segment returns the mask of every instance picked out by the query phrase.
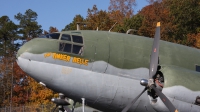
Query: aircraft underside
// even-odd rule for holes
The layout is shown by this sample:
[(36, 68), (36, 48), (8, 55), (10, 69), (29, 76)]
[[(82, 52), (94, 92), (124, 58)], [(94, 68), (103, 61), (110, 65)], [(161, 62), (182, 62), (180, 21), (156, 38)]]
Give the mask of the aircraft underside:
[[(33, 54), (25, 52), (19, 57), (17, 62), (24, 71), (36, 80), (43, 83), (49, 88), (59, 93), (63, 93), (65, 95), (69, 98), (79, 102), (81, 102), (81, 98), (85, 98), (85, 101), (87, 105), (92, 107), (103, 111), (114, 112), (118, 111), (119, 112), (134, 98), (145, 88), (139, 84), (141, 78), (148, 79), (148, 68), (126, 69), (120, 69), (108, 64), (108, 63), (100, 61), (90, 63), (86, 66), (71, 62), (65, 62), (62, 60), (52, 58), (52, 56), (47, 57), (43, 58), (45, 54)], [(200, 106), (193, 104), (196, 102), (186, 102), (181, 99), (181, 94), (188, 94), (188, 98), (200, 95), (200, 91), (195, 92), (181, 86), (172, 86), (174, 87), (163, 88), (162, 92), (166, 95), (179, 111), (184, 112), (197, 112), (200, 110)], [(149, 96), (147, 90), (136, 102), (129, 110), (131, 112), (143, 112), (148, 111), (152, 112), (156, 111), (163, 112), (167, 112), (168, 110), (161, 100), (158, 98), (154, 99), (150, 96)], [(107, 65), (106, 69), (99, 66), (104, 66)], [(99, 72), (103, 69), (106, 71), (103, 72)], [(173, 95), (177, 95), (178, 99)]]

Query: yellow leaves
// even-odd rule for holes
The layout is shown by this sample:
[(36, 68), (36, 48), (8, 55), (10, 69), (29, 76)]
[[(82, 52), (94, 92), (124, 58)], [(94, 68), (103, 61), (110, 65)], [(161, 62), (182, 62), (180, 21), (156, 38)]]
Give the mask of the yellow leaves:
[(29, 77), (30, 83), (29, 82), (30, 88), (29, 86), (30, 90), (30, 94), (31, 93), (29, 98), (30, 98), (32, 104), (47, 104), (52, 103), (51, 101), (51, 97), (52, 99), (55, 95), (55, 93), (51, 90), (37, 83), (34, 79), (30, 78)]

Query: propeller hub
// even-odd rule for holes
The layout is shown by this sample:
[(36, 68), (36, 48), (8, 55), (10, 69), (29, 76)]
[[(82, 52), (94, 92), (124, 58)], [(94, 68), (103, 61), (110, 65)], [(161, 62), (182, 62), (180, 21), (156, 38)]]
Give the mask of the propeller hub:
[(146, 87), (148, 86), (148, 80), (144, 79), (141, 79), (140, 82), (140, 84)]
[(154, 79), (149, 79), (148, 82), (148, 86), (151, 87), (151, 85), (155, 84), (154, 83)]

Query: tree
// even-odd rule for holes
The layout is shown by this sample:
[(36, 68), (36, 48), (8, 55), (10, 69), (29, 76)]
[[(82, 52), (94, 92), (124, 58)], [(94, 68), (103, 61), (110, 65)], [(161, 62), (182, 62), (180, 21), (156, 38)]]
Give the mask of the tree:
[(161, 22), (161, 39), (168, 41), (175, 42), (177, 42), (174, 35), (176, 31), (176, 27), (173, 23), (173, 17), (170, 18), (170, 11), (166, 5), (165, 2), (154, 2), (154, 3), (147, 6), (142, 9), (138, 14), (142, 16), (143, 16), (142, 26), (139, 29), (138, 33), (141, 35), (149, 37), (154, 37), (156, 23), (159, 22)]
[(16, 45), (14, 45), (14, 41), (18, 38), (17, 35), (17, 25), (16, 25), (10, 20), (8, 16), (2, 16), (0, 19), (0, 51), (1, 49), (0, 54), (1, 58), (3, 56), (9, 56), (13, 55), (13, 50), (17, 49), (16, 48)]
[(147, 0), (146, 1), (150, 3), (148, 4), (153, 4), (155, 2), (159, 2), (159, 3), (163, 1), (161, 0)]
[(110, 6), (108, 7), (108, 11), (109, 9), (111, 19), (112, 19), (116, 22), (118, 22), (118, 24), (122, 24), (123, 23), (123, 19), (125, 18), (129, 18), (133, 16), (133, 11), (134, 13), (133, 6), (136, 6), (136, 1), (134, 0), (110, 0)]
[(12, 63), (13, 60), (11, 58), (7, 57), (3, 57), (1, 60), (0, 66), (1, 74), (3, 74), (2, 83), (1, 81), (1, 86), (3, 91), (1, 91), (3, 95), (3, 97), (1, 98), (3, 98), (2, 102), (0, 102), (1, 103), (0, 106), (9, 106), (12, 99), (11, 98), (12, 82), (12, 64), (9, 63)]
[(175, 24), (177, 28), (177, 31), (175, 33), (176, 40), (180, 40), (181, 42), (179, 43), (187, 45), (188, 39), (188, 34), (196, 34), (200, 32), (200, 12), (200, 0), (181, 0), (183, 1), (175, 0), (165, 0), (165, 2), (168, 7), (170, 11), (170, 18), (174, 18), (173, 20), (173, 24)]
[(100, 10), (100, 12), (95, 4), (92, 9), (88, 9), (88, 12), (87, 10), (88, 14), (86, 20), (87, 22), (86, 29), (92, 30), (96, 30), (98, 28), (100, 30), (106, 30), (108, 31), (114, 23), (110, 18), (108, 13), (106, 11)]
[(199, 49), (200, 49), (200, 33), (196, 34), (195, 36), (196, 40), (195, 38), (196, 41), (195, 42), (195, 47)]
[(19, 12), (16, 16), (15, 14), (15, 19), (16, 19), (20, 22), (19, 25), (20, 28), (19, 33), (23, 34), (23, 39), (29, 40), (33, 38), (40, 36), (38, 35), (42, 33), (41, 25), (38, 25), (37, 21), (35, 20), (37, 20), (37, 16), (38, 16), (36, 12), (35, 12), (30, 9), (26, 10), (26, 11), (24, 15), (20, 13)]
[[(64, 29), (62, 29), (62, 31), (75, 30), (77, 29), (77, 23), (80, 23), (85, 24), (85, 22), (84, 18), (80, 15), (76, 15), (73, 19), (73, 20), (70, 24), (66, 25)], [(80, 29), (84, 29), (84, 25), (80, 25)]]
[(57, 28), (52, 26), (50, 26), (49, 29), (49, 31), (44, 30), (44, 34), (43, 32), (44, 35), (55, 32), (59, 32)]
[(12, 100), (14, 105), (13, 106), (25, 105), (28, 101), (28, 97), (29, 93), (28, 93), (26, 88), (27, 88), (29, 80), (28, 82), (27, 77), (27, 76), (25, 72), (24, 73), (15, 61), (13, 69), (13, 77), (14, 75), (13, 82), (14, 82), (13, 87), (13, 95)]
[(50, 26), (49, 31), (49, 33), (58, 32), (59, 32), (57, 28), (55, 27)]
[(110, 4), (109, 8), (108, 8), (110, 12), (119, 10), (123, 15), (125, 17), (131, 17), (133, 15), (134, 9), (133, 11), (133, 6), (136, 6), (136, 1), (134, 0), (110, 0)]
[(43, 86), (37, 82), (33, 79), (29, 77), (28, 80), (30, 81), (29, 84), (28, 88), (27, 89), (29, 94), (30, 92), (29, 98), (30, 104), (39, 104), (39, 105), (43, 104), (47, 104), (52, 103), (51, 100), (51, 98), (56, 97), (58, 97), (58, 94), (47, 88)]
[(138, 31), (139, 29), (142, 25), (143, 20), (143, 16), (142, 16), (138, 14), (136, 15), (135, 15), (130, 18), (125, 18), (123, 22), (123, 25), (116, 25), (116, 28), (115, 26), (114, 31), (119, 32), (125, 33), (126, 32), (130, 29), (132, 29), (135, 31), (131, 31), (133, 35), (134, 34), (139, 35)]
[(187, 37), (187, 46), (194, 47), (200, 49), (200, 33), (194, 34), (195, 33), (191, 34), (188, 34)]

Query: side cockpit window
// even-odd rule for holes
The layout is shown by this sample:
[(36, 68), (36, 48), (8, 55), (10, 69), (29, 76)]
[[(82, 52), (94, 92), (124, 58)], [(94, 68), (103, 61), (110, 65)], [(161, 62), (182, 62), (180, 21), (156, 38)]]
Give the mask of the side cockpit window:
[(83, 38), (82, 36), (72, 35), (66, 34), (62, 34), (60, 41), (61, 39), (61, 41), (59, 45), (59, 51), (64, 52), (71, 53), (79, 55), (83, 55), (83, 48), (84, 50), (83, 43)]
[(59, 39), (60, 33), (52, 33), (50, 34), (49, 35), (48, 33), (47, 38), (52, 39)]
[(199, 72), (200, 72), (200, 66), (198, 65), (196, 65), (196, 71)]

